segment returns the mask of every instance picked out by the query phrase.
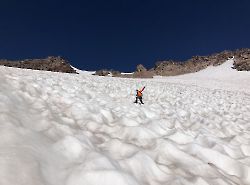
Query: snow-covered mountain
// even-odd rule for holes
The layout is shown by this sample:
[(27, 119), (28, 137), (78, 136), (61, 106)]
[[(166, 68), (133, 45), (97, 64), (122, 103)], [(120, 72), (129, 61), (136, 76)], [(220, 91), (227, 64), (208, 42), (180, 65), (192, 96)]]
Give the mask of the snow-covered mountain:
[[(231, 184), (250, 185), (250, 72), (239, 72), (231, 68), (233, 60), (229, 60), (221, 66), (211, 67), (197, 73), (171, 77), (157, 77), (153, 79), (130, 79), (94, 76), (87, 72), (83, 72), (78, 75), (48, 72), (4, 67), (0, 66), (0, 125), (0, 185), (130, 185), (222, 185)], [(145, 86), (144, 99), (145, 105), (133, 104), (136, 89)]]

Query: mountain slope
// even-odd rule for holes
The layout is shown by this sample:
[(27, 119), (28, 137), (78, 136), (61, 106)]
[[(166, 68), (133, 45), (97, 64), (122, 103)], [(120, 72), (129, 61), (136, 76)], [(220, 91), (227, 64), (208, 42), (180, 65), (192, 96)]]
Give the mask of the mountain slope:
[[(78, 75), (0, 67), (0, 99), (0, 121), (1, 125), (0, 134), (0, 184), (9, 185), (109, 185), (168, 184), (172, 185), (181, 184), (197, 185), (206, 184), (250, 184), (250, 98), (249, 81), (243, 79), (249, 78), (249, 73), (237, 73), (240, 86), (232, 81), (233, 69), (227, 67), (233, 61), (228, 61), (225, 65), (214, 67), (198, 73), (176, 77), (148, 79), (128, 79), (93, 76), (87, 73), (82, 73)], [(145, 85), (144, 99), (145, 105), (141, 106), (133, 103), (135, 90)], [(217, 85), (203, 85), (217, 81)]]

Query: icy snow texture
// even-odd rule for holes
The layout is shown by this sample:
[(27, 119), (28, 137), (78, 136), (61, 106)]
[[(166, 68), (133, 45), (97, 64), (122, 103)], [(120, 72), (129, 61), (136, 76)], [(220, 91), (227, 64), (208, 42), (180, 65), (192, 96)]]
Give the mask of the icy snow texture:
[[(221, 66), (209, 68), (197, 73), (174, 77), (141, 80), (91, 76), (86, 72), (78, 74), (65, 74), (0, 67), (0, 137), (0, 185), (140, 185), (186, 185), (223, 185), (230, 184), (250, 185), (250, 72), (238, 72), (230, 68), (232, 64), (232, 59)], [(145, 106), (133, 104), (135, 89), (146, 85), (144, 96)]]

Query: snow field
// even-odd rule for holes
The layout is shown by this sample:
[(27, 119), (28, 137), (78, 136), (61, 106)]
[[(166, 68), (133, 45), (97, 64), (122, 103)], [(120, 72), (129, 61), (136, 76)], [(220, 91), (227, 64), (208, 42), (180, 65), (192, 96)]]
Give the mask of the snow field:
[[(164, 184), (175, 185), (199, 185), (250, 184), (250, 93), (248, 89), (249, 81), (242, 81), (247, 88), (236, 90), (237, 85), (226, 78), (216, 75), (212, 77), (222, 79), (218, 83), (226, 82), (224, 86), (211, 87), (207, 85), (210, 81), (213, 85), (214, 79), (208, 78), (204, 87), (204, 81), (196, 80), (194, 85), (194, 74), (189, 74), (193, 77), (175, 77), (147, 80), (111, 78), (92, 76), (84, 73), (79, 75), (71, 74), (65, 74), (0, 67), (0, 99), (0, 137), (0, 184), (7, 185), (95, 185), (99, 184), (106, 185), (114, 184), (119, 185), (160, 185)], [(136, 89), (146, 85), (144, 96), (145, 105), (133, 104)], [(228, 68), (229, 62), (217, 69), (215, 73), (220, 74), (218, 70), (225, 71), (229, 74)], [(203, 73), (197, 75), (197, 79), (205, 78)], [(242, 75), (242, 79), (246, 79), (246, 75)]]

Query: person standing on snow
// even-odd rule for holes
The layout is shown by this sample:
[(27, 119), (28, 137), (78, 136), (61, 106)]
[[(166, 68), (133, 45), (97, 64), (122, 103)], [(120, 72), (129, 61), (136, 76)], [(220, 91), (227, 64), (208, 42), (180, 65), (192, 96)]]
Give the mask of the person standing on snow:
[(142, 95), (143, 97), (142, 93), (145, 88), (145, 86), (140, 90), (136, 90), (136, 99), (134, 103), (138, 103), (138, 99), (139, 99), (141, 104), (144, 104), (142, 100)]

